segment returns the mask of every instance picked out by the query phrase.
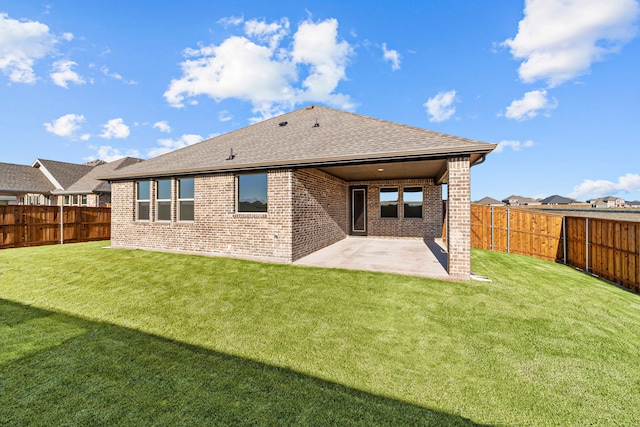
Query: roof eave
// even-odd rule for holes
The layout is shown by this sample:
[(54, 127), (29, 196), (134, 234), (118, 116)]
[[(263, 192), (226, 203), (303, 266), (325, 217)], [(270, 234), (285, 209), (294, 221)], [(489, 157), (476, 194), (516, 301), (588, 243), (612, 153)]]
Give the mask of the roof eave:
[(140, 178), (147, 178), (198, 174), (264, 170), (269, 169), (277, 169), (334, 166), (375, 163), (424, 160), (440, 160), (452, 157), (476, 154), (487, 155), (498, 145), (482, 143), (477, 145), (464, 147), (459, 149), (435, 150), (416, 152), (403, 152), (381, 153), (376, 155), (358, 156), (348, 156), (320, 159), (312, 159), (300, 161), (291, 161), (245, 164), (207, 168), (191, 168), (167, 170), (159, 172), (141, 172), (137, 173), (108, 175), (98, 177), (97, 179), (108, 181), (116, 181)]

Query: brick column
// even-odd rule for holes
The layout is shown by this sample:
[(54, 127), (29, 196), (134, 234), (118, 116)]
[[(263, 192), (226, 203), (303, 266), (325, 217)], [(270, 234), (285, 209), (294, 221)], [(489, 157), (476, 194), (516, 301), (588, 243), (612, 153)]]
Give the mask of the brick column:
[(469, 157), (448, 158), (448, 184), (447, 188), (448, 198), (447, 233), (448, 259), (447, 263), (449, 275), (454, 279), (469, 280), (471, 271), (470, 254), (471, 243), (470, 238), (471, 234), (470, 225), (470, 162)]

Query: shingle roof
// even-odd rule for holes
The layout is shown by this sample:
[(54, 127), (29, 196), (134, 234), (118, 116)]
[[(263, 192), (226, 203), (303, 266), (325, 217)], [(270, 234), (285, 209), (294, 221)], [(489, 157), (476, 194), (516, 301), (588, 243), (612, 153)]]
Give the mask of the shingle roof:
[(99, 176), (105, 175), (127, 166), (141, 162), (141, 159), (129, 157), (125, 157), (108, 163), (103, 163), (96, 166), (92, 167), (90, 171), (83, 176), (77, 181), (64, 189), (66, 190), (55, 190), (53, 194), (74, 194), (100, 192), (111, 192), (111, 185), (106, 181), (98, 179)]
[(36, 159), (33, 165), (37, 167), (44, 167), (61, 186), (65, 189), (70, 186), (92, 170), (93, 166), (62, 162), (42, 159)]
[(569, 204), (576, 203), (577, 201), (573, 199), (565, 197), (558, 195), (553, 195), (548, 197), (541, 200), (540, 202), (543, 204)]
[(5, 163), (0, 163), (0, 192), (18, 192), (47, 193), (55, 188), (53, 184), (36, 168), (30, 166)]
[(294, 111), (175, 151), (125, 168), (118, 172), (101, 177), (113, 180), (140, 177), (147, 177), (194, 172), (244, 170), (277, 167), (335, 165), (389, 159), (423, 159), (440, 157), (452, 154), (489, 153), (495, 145), (350, 113), (322, 106), (311, 106)]
[(486, 197), (474, 202), (475, 204), (492, 205), (504, 205), (504, 203), (500, 201), (490, 197)]

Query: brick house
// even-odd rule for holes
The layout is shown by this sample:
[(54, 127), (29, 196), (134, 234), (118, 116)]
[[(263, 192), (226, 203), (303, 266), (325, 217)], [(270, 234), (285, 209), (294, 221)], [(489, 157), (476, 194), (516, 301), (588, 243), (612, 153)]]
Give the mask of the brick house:
[(433, 239), (441, 235), (443, 219), (442, 204), (442, 184), (448, 184), (448, 270), (451, 277), (468, 280), (470, 273), (470, 167), (483, 161), (494, 145), (367, 117), (320, 106), (309, 106), (119, 170), (103, 177), (112, 183), (112, 247), (192, 252), (292, 262), (351, 235)]

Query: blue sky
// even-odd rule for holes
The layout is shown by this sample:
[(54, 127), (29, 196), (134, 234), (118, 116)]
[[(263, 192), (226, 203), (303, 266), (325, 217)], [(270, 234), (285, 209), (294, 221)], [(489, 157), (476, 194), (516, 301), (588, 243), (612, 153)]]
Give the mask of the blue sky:
[(482, 165), (472, 168), (472, 200), (487, 196), (501, 199), (513, 194), (537, 198), (557, 194), (583, 199), (615, 194), (628, 200), (640, 200), (640, 42), (637, 30), (640, 8), (637, 0), (497, 0), (489, 3), (483, 0), (399, 1), (285, 1), (181, 2), (121, 1), (101, 2), (4, 0), (0, 6), (0, 162), (31, 164), (36, 157), (78, 163), (98, 158), (109, 161), (125, 155), (149, 158), (314, 102), (361, 114), (501, 145)]

